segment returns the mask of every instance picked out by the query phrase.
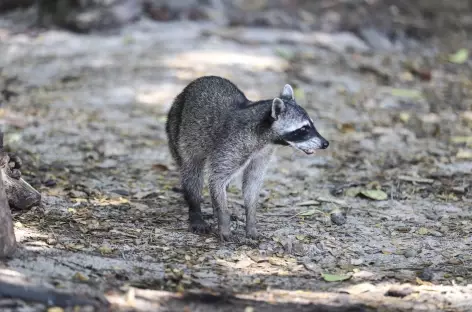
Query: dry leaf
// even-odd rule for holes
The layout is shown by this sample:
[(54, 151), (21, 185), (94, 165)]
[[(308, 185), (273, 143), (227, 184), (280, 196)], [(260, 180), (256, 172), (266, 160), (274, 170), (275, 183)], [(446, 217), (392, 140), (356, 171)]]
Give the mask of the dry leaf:
[(425, 235), (429, 233), (428, 229), (424, 227), (422, 227), (418, 229), (417, 232), (417, 233), (421, 235)]
[(460, 149), (456, 155), (457, 158), (460, 159), (472, 159), (472, 150), (470, 150)]
[(162, 164), (153, 164), (152, 167), (153, 170), (160, 171), (168, 171), (169, 169), (166, 165)]
[(104, 254), (108, 254), (112, 253), (113, 249), (107, 246), (102, 246), (98, 249), (99, 251), (102, 255)]
[(419, 285), (432, 286), (433, 284), (433, 283), (426, 281), (421, 280), (419, 277), (416, 277), (416, 283)]
[(353, 124), (349, 123), (344, 123), (339, 126), (339, 130), (343, 133), (346, 133), (355, 132), (355, 126)]
[(88, 280), (89, 278), (82, 274), (83, 273), (78, 272), (73, 275), (73, 279), (75, 279), (83, 282)]
[(250, 259), (251, 258), (246, 258), (237, 262), (234, 266), (234, 268), (241, 269), (248, 267), (255, 262)]
[(388, 195), (384, 192), (381, 190), (363, 190), (359, 193), (362, 195), (367, 198), (380, 201), (388, 199)]

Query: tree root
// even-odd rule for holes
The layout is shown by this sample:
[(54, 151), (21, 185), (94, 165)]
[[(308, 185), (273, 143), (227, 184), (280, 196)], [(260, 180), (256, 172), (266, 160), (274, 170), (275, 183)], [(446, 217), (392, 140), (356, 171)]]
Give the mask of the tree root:
[(41, 199), (40, 193), (24, 180), (21, 176), (21, 162), (20, 158), (14, 155), (9, 155), (2, 150), (0, 153), (0, 169), (2, 172), (2, 179), (9, 205), (11, 209), (22, 210), (26, 210), (40, 203)]

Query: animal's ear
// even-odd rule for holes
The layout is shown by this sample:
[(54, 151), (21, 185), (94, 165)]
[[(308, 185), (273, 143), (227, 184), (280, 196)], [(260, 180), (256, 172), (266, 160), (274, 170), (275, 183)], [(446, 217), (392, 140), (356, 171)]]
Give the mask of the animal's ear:
[(275, 98), (273, 101), (272, 105), (271, 116), (274, 120), (277, 120), (281, 113), (285, 110), (285, 106), (284, 102), (280, 99), (279, 98)]
[(294, 92), (291, 86), (292, 85), (286, 84), (283, 89), (282, 94), (281, 92), (281, 97), (288, 100), (294, 100)]

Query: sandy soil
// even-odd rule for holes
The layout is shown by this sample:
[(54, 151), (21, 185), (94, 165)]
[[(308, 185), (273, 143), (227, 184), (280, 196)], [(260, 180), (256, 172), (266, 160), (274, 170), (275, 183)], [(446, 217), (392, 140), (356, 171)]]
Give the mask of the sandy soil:
[[(43, 31), (38, 35), (8, 32), (16, 27), (10, 19), (2, 19), (3, 36), (0, 45), (1, 78), (18, 78), (8, 87), (20, 94), (1, 108), (6, 125), (6, 145), (24, 159), (24, 178), (43, 193), (43, 203), (27, 212), (14, 212), (15, 230), (21, 249), (3, 266), (47, 287), (90, 293), (137, 288), (174, 291), (202, 289), (248, 293), (258, 290), (351, 291), (366, 283), (376, 289), (402, 283), (465, 286), (472, 282), (472, 199), (471, 195), (472, 149), (471, 63), (451, 64), (444, 53), (419, 48), (412, 52), (374, 51), (353, 35), (306, 36), (292, 31), (245, 28), (230, 32), (206, 23), (177, 22), (159, 23), (143, 20), (114, 34), (83, 36), (56, 30)], [(186, 207), (178, 190), (178, 175), (167, 148), (164, 126), (166, 113), (174, 96), (192, 79), (209, 74), (224, 76), (235, 82), (252, 99), (276, 97), (286, 82), (295, 86), (298, 100), (313, 116), (320, 133), (331, 142), (329, 149), (309, 157), (288, 148), (279, 148), (267, 175), (258, 216), (262, 239), (255, 245), (219, 243), (215, 235), (199, 236), (188, 232)], [(231, 188), (230, 203), (238, 218), (233, 223), (236, 234), (244, 235), (242, 200), (237, 180)], [(431, 71), (432, 79), (424, 82), (407, 67), (407, 63)], [(345, 281), (327, 282), (322, 276), (326, 273), (347, 277)], [(40, 311), (42, 306), (22, 303), (22, 311)], [(466, 311), (466, 304), (455, 298), (456, 311)], [(206, 190), (204, 212), (213, 213)]]

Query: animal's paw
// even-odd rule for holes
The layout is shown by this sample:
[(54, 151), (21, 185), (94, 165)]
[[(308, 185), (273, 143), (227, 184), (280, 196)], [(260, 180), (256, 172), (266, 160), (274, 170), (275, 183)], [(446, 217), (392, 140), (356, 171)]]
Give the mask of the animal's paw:
[(230, 230), (229, 229), (227, 230), (220, 230), (219, 233), (220, 241), (223, 242), (234, 242), (235, 237), (232, 235)]
[(230, 215), (230, 220), (233, 221), (245, 221), (241, 219), (243, 218), (241, 218), (236, 214), (234, 214), (234, 213)]
[(254, 248), (258, 246), (260, 241), (249, 238), (248, 238), (243, 235), (233, 234), (223, 234), (223, 236), (220, 232), (220, 239), (222, 243), (230, 243), (240, 245), (246, 245)]
[(245, 241), (245, 237), (237, 234), (238, 233), (232, 233), (229, 229), (227, 230), (221, 231), (220, 229), (219, 234), (220, 240), (223, 244), (225, 242), (227, 243), (231, 243), (240, 244)]
[(248, 239), (255, 240), (259, 240), (261, 237), (259, 233), (258, 233), (256, 229), (246, 229), (246, 238)]
[(211, 229), (210, 227), (203, 219), (199, 218), (190, 221), (190, 231), (197, 234), (205, 234), (209, 233)]
[(258, 239), (254, 239), (246, 237), (241, 243), (248, 246), (253, 248), (257, 248), (258, 247), (260, 243)]

